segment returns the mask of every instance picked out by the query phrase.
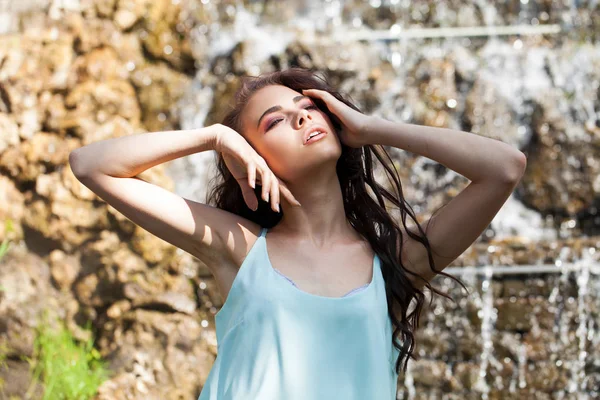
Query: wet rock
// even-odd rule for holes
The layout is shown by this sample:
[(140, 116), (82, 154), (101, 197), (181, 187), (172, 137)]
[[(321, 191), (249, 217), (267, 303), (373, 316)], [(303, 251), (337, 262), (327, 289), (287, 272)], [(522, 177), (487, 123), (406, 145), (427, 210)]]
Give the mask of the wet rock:
[[(33, 378), (31, 371), (31, 366), (27, 361), (9, 359), (0, 364), (0, 378), (3, 383), (2, 390), (3, 396), (7, 396), (4, 398), (24, 398), (21, 396), (25, 396), (27, 390), (31, 387)], [(34, 384), (30, 395), (34, 398), (43, 398), (44, 394), (44, 385), (38, 382)]]
[(445, 363), (434, 360), (419, 360), (414, 363), (412, 371), (414, 381), (417, 384), (429, 387), (440, 387), (447, 383), (446, 377), (447, 367)]
[(465, 105), (463, 121), (466, 123), (466, 130), (472, 133), (478, 134), (507, 143), (516, 148), (521, 148), (521, 137), (518, 126), (515, 122), (519, 118), (516, 118), (515, 112), (509, 103), (503, 100), (502, 94), (498, 92), (493, 82), (488, 82), (482, 79), (477, 79), (474, 84), (465, 100)]
[(104, 46), (117, 47), (121, 37), (119, 30), (112, 20), (100, 18), (88, 18), (78, 13), (68, 13), (63, 18), (60, 25), (73, 33), (74, 39), (73, 48), (79, 54), (83, 54)]
[(99, 239), (87, 245), (82, 252), (82, 270), (80, 276), (74, 286), (74, 292), (78, 300), (84, 305), (99, 308), (105, 307), (117, 301), (125, 298), (123, 286), (132, 279), (134, 275), (143, 271), (147, 268), (146, 262), (128, 248), (128, 246), (120, 241), (118, 235), (112, 232), (105, 231), (100, 234)]
[[(31, 381), (23, 357), (32, 357), (34, 352), (34, 342), (37, 335), (37, 329), (41, 323), (50, 329), (58, 328), (59, 321), (64, 321), (76, 337), (83, 338), (80, 334), (81, 329), (75, 323), (73, 318), (78, 309), (77, 303), (69, 292), (62, 292), (55, 289), (52, 285), (50, 267), (44, 260), (30, 252), (23, 246), (14, 245), (0, 262), (0, 280), (2, 287), (0, 294), (0, 345), (3, 357), (7, 357), (10, 361), (8, 371), (4, 366), (0, 368), (0, 377), (6, 382), (10, 381), (7, 386), (3, 386), (4, 394), (23, 396), (29, 387), (15, 384)], [(36, 387), (36, 393), (42, 388)]]
[(80, 263), (77, 257), (72, 255), (67, 254), (60, 250), (56, 250), (49, 254), (49, 260), (51, 275), (58, 288), (63, 291), (66, 291), (70, 289), (72, 284), (78, 276), (81, 269)]
[(16, 122), (9, 115), (4, 113), (0, 113), (0, 153), (4, 152), (7, 148), (11, 147), (15, 147), (19, 144), (20, 140), (18, 132), (18, 126)]
[(72, 64), (69, 76), (69, 86), (71, 89), (82, 83), (91, 80), (98, 82), (113, 80), (125, 80), (129, 78), (130, 71), (126, 68), (126, 64), (120, 59), (117, 51), (111, 47), (101, 47), (90, 51), (77, 57)]
[(147, 2), (148, 6), (146, 13), (144, 13), (144, 29), (142, 38), (142, 42), (145, 49), (154, 57), (165, 60), (177, 70), (191, 72), (194, 67), (194, 60), (192, 53), (190, 39), (190, 23), (186, 21), (185, 16), (182, 12), (179, 2), (173, 2), (170, 0), (160, 0), (156, 1)]
[(11, 176), (15, 179), (23, 181), (33, 181), (38, 176), (51, 171), (65, 164), (68, 160), (69, 153), (79, 146), (79, 141), (72, 138), (63, 138), (48, 132), (38, 132), (28, 140), (21, 142), (18, 146), (12, 147), (0, 154), (0, 166), (9, 172)]
[(580, 212), (592, 206), (594, 199), (598, 197), (598, 192), (588, 183), (595, 181), (600, 174), (600, 163), (589, 161), (597, 158), (600, 148), (590, 144), (591, 136), (582, 126), (574, 121), (567, 110), (569, 98), (557, 91), (551, 91), (545, 96), (537, 100), (532, 116), (532, 126), (534, 130), (534, 137), (528, 148), (528, 166), (521, 183), (528, 189), (523, 194), (525, 203), (544, 213), (566, 213), (570, 215)]
[(464, 334), (459, 337), (460, 338), (455, 339), (457, 343), (457, 354), (460, 359), (465, 360), (475, 360), (479, 359), (483, 350), (483, 341), (480, 332), (468, 330), (466, 330)]
[(534, 324), (544, 328), (551, 328), (554, 324), (554, 314), (550, 312), (547, 308), (543, 307), (544, 300), (539, 298), (517, 298), (505, 299), (502, 298), (494, 300), (494, 305), (498, 310), (498, 314), (496, 324), (497, 329), (505, 330), (530, 331)]
[(558, 368), (553, 361), (538, 361), (535, 365), (529, 364), (525, 371), (526, 373), (526, 380), (529, 386), (536, 390), (548, 393), (566, 387), (568, 379), (569, 373), (564, 367)]
[(502, 360), (508, 358), (516, 362), (518, 361), (520, 355), (521, 347), (522, 342), (521, 341), (518, 334), (511, 332), (497, 331), (493, 336), (493, 343), (495, 356), (498, 360)]
[(469, 391), (473, 389), (479, 378), (479, 365), (472, 363), (467, 363), (459, 362), (454, 366), (453, 371), (453, 376), (459, 384), (460, 389), (464, 388), (464, 389)]
[(17, 242), (23, 239), (23, 231), (21, 221), (25, 212), (25, 200), (24, 196), (11, 179), (3, 175), (0, 175), (0, 221), (3, 221), (0, 225), (0, 241), (7, 239), (13, 242)]
[(110, 363), (111, 370), (115, 372), (115, 378), (104, 383), (99, 389), (98, 399), (107, 399), (118, 398), (126, 393), (132, 398), (139, 399), (153, 398), (170, 399), (195, 397), (200, 393), (200, 383), (204, 382), (215, 358), (207, 352), (207, 346), (203, 340), (203, 329), (195, 318), (182, 314), (167, 314), (159, 312), (137, 309), (125, 313), (120, 319), (106, 323), (98, 343), (102, 354)]
[(174, 112), (177, 102), (182, 96), (187, 89), (190, 83), (190, 79), (185, 75), (169, 68), (161, 63), (156, 64), (148, 64), (141, 67), (136, 70), (132, 77), (132, 82), (135, 86), (137, 91), (142, 114), (142, 121), (145, 127), (150, 131), (154, 131), (174, 129), (177, 124), (177, 116)]
[(112, 18), (114, 10), (118, 0), (94, 0), (94, 3), (96, 10), (98, 16), (104, 18)]
[(32, 230), (38, 233), (45, 238), (60, 243), (65, 250), (71, 250), (82, 243), (90, 237), (91, 232), (82, 232), (77, 228), (108, 227), (109, 223), (106, 210), (101, 207), (96, 206), (91, 202), (76, 198), (66, 185), (64, 184), (64, 169), (48, 174), (39, 176), (36, 182), (36, 192), (27, 192), (26, 201), (28, 212), (24, 215), (23, 222)]
[(193, 315), (196, 309), (196, 305), (195, 301), (183, 293), (173, 292), (165, 292), (163, 293), (157, 293), (156, 295), (138, 299), (138, 300), (134, 302), (134, 306), (137, 307), (173, 312), (179, 312), (191, 315)]
[(91, 142), (100, 139), (104, 139), (104, 137), (99, 138), (97, 132), (98, 126), (108, 122), (113, 118), (120, 117), (134, 125), (140, 120), (141, 112), (134, 88), (128, 81), (116, 80), (104, 82), (97, 82), (89, 80), (75, 86), (65, 99), (66, 114), (65, 119), (72, 121), (70, 132)]
[(436, 358), (440, 358), (443, 356), (448, 354), (451, 348), (451, 336), (446, 332), (439, 333), (434, 331), (433, 329), (422, 329), (414, 336), (417, 336), (417, 345), (416, 347), (419, 354), (427, 355), (427, 357)]

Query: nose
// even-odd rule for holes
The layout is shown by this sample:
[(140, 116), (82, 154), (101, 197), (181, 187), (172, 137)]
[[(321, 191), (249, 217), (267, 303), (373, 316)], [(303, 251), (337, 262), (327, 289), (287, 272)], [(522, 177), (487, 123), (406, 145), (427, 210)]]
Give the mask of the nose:
[(313, 118), (308, 111), (309, 110), (303, 109), (302, 109), (300, 113), (298, 115), (297, 122), (297, 126), (300, 127), (305, 123), (307, 119), (312, 119)]

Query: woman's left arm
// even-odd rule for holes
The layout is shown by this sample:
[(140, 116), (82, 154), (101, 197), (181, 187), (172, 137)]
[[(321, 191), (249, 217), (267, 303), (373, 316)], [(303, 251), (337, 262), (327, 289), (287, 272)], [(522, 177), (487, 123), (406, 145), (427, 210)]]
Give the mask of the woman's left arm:
[[(503, 205), (521, 179), (526, 167), (526, 157), (521, 151), (501, 141), (462, 131), (403, 123), (392, 122), (375, 116), (369, 116), (366, 122), (362, 136), (367, 143), (391, 146), (406, 150), (434, 160), (464, 176), (472, 182), (428, 220), (422, 223), (432, 248), (436, 270), (442, 270), (465, 251), (483, 232)], [(430, 268), (426, 249), (421, 243), (406, 236), (405, 245), (402, 251), (407, 257), (407, 267), (429, 281), (436, 275)], [(423, 282), (414, 282), (418, 287), (423, 288)]]
[(501, 141), (462, 131), (445, 128), (441, 128), (394, 122), (375, 116), (370, 116), (365, 126), (365, 139), (371, 144), (387, 145), (409, 151), (431, 159), (464, 176), (473, 182), (481, 183), (486, 182), (516, 184), (521, 178), (526, 166), (526, 157), (522, 152), (512, 146)]

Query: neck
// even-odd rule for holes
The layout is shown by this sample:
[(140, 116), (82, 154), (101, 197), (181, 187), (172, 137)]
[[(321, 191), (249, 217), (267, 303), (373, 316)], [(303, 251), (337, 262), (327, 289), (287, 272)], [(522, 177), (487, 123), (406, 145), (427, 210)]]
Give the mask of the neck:
[(283, 218), (271, 231), (282, 233), (295, 240), (309, 240), (317, 247), (326, 247), (341, 242), (355, 241), (359, 236), (347, 219), (344, 208), (342, 192), (337, 174), (326, 176), (322, 175), (314, 178), (308, 183), (287, 183), (288, 187), (303, 206), (295, 208), (286, 202), (282, 202)]

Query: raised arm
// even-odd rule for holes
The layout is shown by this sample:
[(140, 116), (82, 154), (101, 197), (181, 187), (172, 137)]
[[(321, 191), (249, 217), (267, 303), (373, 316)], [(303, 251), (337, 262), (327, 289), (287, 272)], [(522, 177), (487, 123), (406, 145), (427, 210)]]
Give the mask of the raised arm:
[(236, 223), (236, 216), (224, 210), (184, 198), (168, 190), (134, 176), (158, 164), (198, 152), (213, 149), (216, 138), (216, 131), (213, 125), (199, 129), (153, 132), (137, 134), (95, 142), (75, 150), (69, 155), (69, 163), (74, 174), (80, 182), (136, 224), (153, 234), (203, 260), (210, 267), (219, 263), (214, 261), (224, 254), (225, 246), (220, 233), (233, 229)]
[[(472, 182), (426, 222), (421, 223), (426, 233), (431, 246), (436, 270), (442, 270), (466, 250), (482, 233), (488, 226), (521, 179), (526, 167), (526, 158), (524, 153), (501, 141), (462, 131), (449, 129), (394, 122), (373, 116), (366, 126), (366, 135), (371, 143), (396, 147), (427, 157), (466, 177)], [(426, 248), (419, 242), (404, 234), (405, 242), (402, 250), (406, 257), (406, 267), (429, 281), (437, 274), (431, 270)], [(425, 285), (423, 281), (410, 276), (416, 286), (420, 289)]]

